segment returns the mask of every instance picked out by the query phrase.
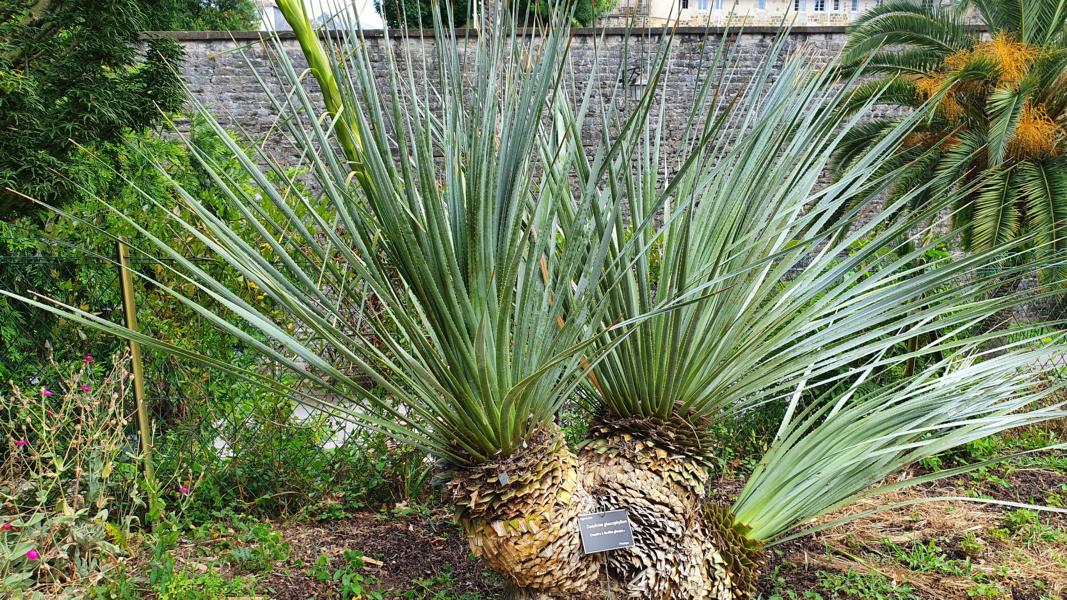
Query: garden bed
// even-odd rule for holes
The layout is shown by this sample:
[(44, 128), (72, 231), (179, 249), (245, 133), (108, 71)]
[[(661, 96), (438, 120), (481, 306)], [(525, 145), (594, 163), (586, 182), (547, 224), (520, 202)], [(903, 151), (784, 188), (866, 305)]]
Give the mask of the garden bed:
[[(1052, 513), (1038, 514), (1006, 506), (956, 500), (913, 505), (886, 511), (771, 549), (759, 589), (764, 599), (819, 598), (883, 599), (887, 600), (993, 598), (1036, 600), (1062, 598), (1067, 586), (1067, 516)], [(400, 504), (387, 511), (357, 513), (329, 521), (288, 520), (273, 524), (273, 529), (288, 546), (288, 555), (255, 574), (255, 592), (264, 597), (287, 599), (354, 597), (460, 599), (468, 600), (504, 597), (504, 584), (469, 554), (464, 536), (445, 509), (428, 509)], [(1047, 454), (856, 503), (848, 512), (861, 512), (922, 497), (961, 496), (1062, 506), (1067, 495), (1067, 458)], [(178, 564), (202, 572), (220, 564), (226, 576), (250, 575), (249, 570), (225, 558), (244, 543), (232, 539), (239, 528), (218, 530), (218, 537), (185, 537), (173, 551)], [(715, 486), (725, 497), (736, 492), (737, 481), (727, 478)], [(607, 590), (590, 593), (587, 598), (605, 598)]]

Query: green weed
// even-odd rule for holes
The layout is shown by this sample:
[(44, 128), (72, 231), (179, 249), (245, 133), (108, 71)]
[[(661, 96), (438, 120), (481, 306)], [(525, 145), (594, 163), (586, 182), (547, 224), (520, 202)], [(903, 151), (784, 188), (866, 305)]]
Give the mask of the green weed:
[(920, 600), (912, 587), (906, 584), (897, 584), (879, 573), (860, 573), (850, 569), (845, 573), (836, 573), (821, 571), (818, 574), (819, 585), (829, 593), (829, 598), (853, 598), (861, 600)]

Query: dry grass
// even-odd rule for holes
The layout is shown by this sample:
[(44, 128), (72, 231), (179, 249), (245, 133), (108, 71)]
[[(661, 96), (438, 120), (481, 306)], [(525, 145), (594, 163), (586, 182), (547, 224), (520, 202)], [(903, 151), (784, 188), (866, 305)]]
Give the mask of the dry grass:
[[(891, 581), (910, 585), (922, 598), (967, 598), (980, 578), (1006, 590), (1029, 589), (1038, 581), (1044, 582), (1050, 597), (1061, 597), (1067, 590), (1067, 540), (1029, 542), (1003, 528), (1005, 518), (1012, 508), (966, 501), (937, 501), (888, 510), (864, 517), (813, 536), (801, 547), (794, 548), (785, 558), (809, 571), (855, 572), (865, 574), (877, 573)], [(952, 482), (940, 482), (866, 499), (826, 517), (828, 521), (915, 499), (960, 495), (964, 491)], [(963, 566), (970, 562), (969, 573), (953, 574), (946, 569), (912, 569), (894, 558), (887, 548), (897, 547), (908, 549), (935, 539), (947, 565)], [(970, 554), (961, 548), (964, 538), (971, 539)], [(1067, 519), (1053, 517), (1045, 521), (1063, 525)], [(1067, 476), (1049, 471), (1051, 475), (1067, 482)]]

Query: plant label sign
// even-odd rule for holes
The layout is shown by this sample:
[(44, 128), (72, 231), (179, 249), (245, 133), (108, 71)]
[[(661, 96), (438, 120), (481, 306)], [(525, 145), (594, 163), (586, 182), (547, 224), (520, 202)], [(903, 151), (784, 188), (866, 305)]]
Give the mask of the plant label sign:
[(584, 553), (589, 554), (630, 547), (634, 544), (632, 530), (627, 509), (604, 512), (586, 514), (578, 516), (580, 535)]

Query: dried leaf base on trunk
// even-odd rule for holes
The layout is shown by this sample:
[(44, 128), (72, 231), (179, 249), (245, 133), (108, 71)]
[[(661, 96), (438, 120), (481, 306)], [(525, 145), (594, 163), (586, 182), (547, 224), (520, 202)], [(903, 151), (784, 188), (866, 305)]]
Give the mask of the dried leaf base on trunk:
[(590, 441), (580, 455), (585, 486), (596, 499), (599, 510), (627, 509), (633, 526), (635, 543), (632, 548), (611, 552), (607, 559), (612, 575), (622, 580), (631, 598), (694, 600), (732, 600), (732, 586), (726, 562), (711, 544), (705, 530), (701, 504), (707, 472), (691, 458), (669, 452), (648, 442), (624, 433)]
[(760, 572), (765, 557), (762, 543), (747, 537), (750, 528), (736, 522), (735, 516), (728, 505), (704, 503), (702, 508), (704, 529), (707, 535), (710, 547), (721, 549), (721, 556), (726, 562), (726, 569), (731, 575), (731, 587), (735, 600), (743, 600), (755, 597)]
[(596, 503), (580, 484), (576, 458), (568, 448), (558, 427), (546, 427), (532, 435), (525, 445), (506, 458), (455, 473), (449, 485), (453, 501), (459, 509), (459, 520), (466, 531), (472, 552), (485, 560), (488, 566), (511, 581), (513, 585), (531, 594), (541, 593), (558, 594), (584, 591), (597, 578), (599, 562), (582, 554), (577, 515), (596, 511)]
[(704, 459), (708, 443), (696, 432), (708, 430), (675, 416), (668, 419), (636, 418), (620, 419), (602, 416), (592, 423), (591, 436), (579, 456), (584, 487), (596, 498), (599, 510), (627, 509), (634, 527), (635, 544), (632, 549), (610, 552), (608, 563), (613, 575), (625, 585), (631, 598), (737, 600), (750, 597), (753, 592), (761, 551), (759, 544), (746, 539), (744, 528), (736, 526), (728, 507), (709, 506), (704, 501), (708, 472)]

